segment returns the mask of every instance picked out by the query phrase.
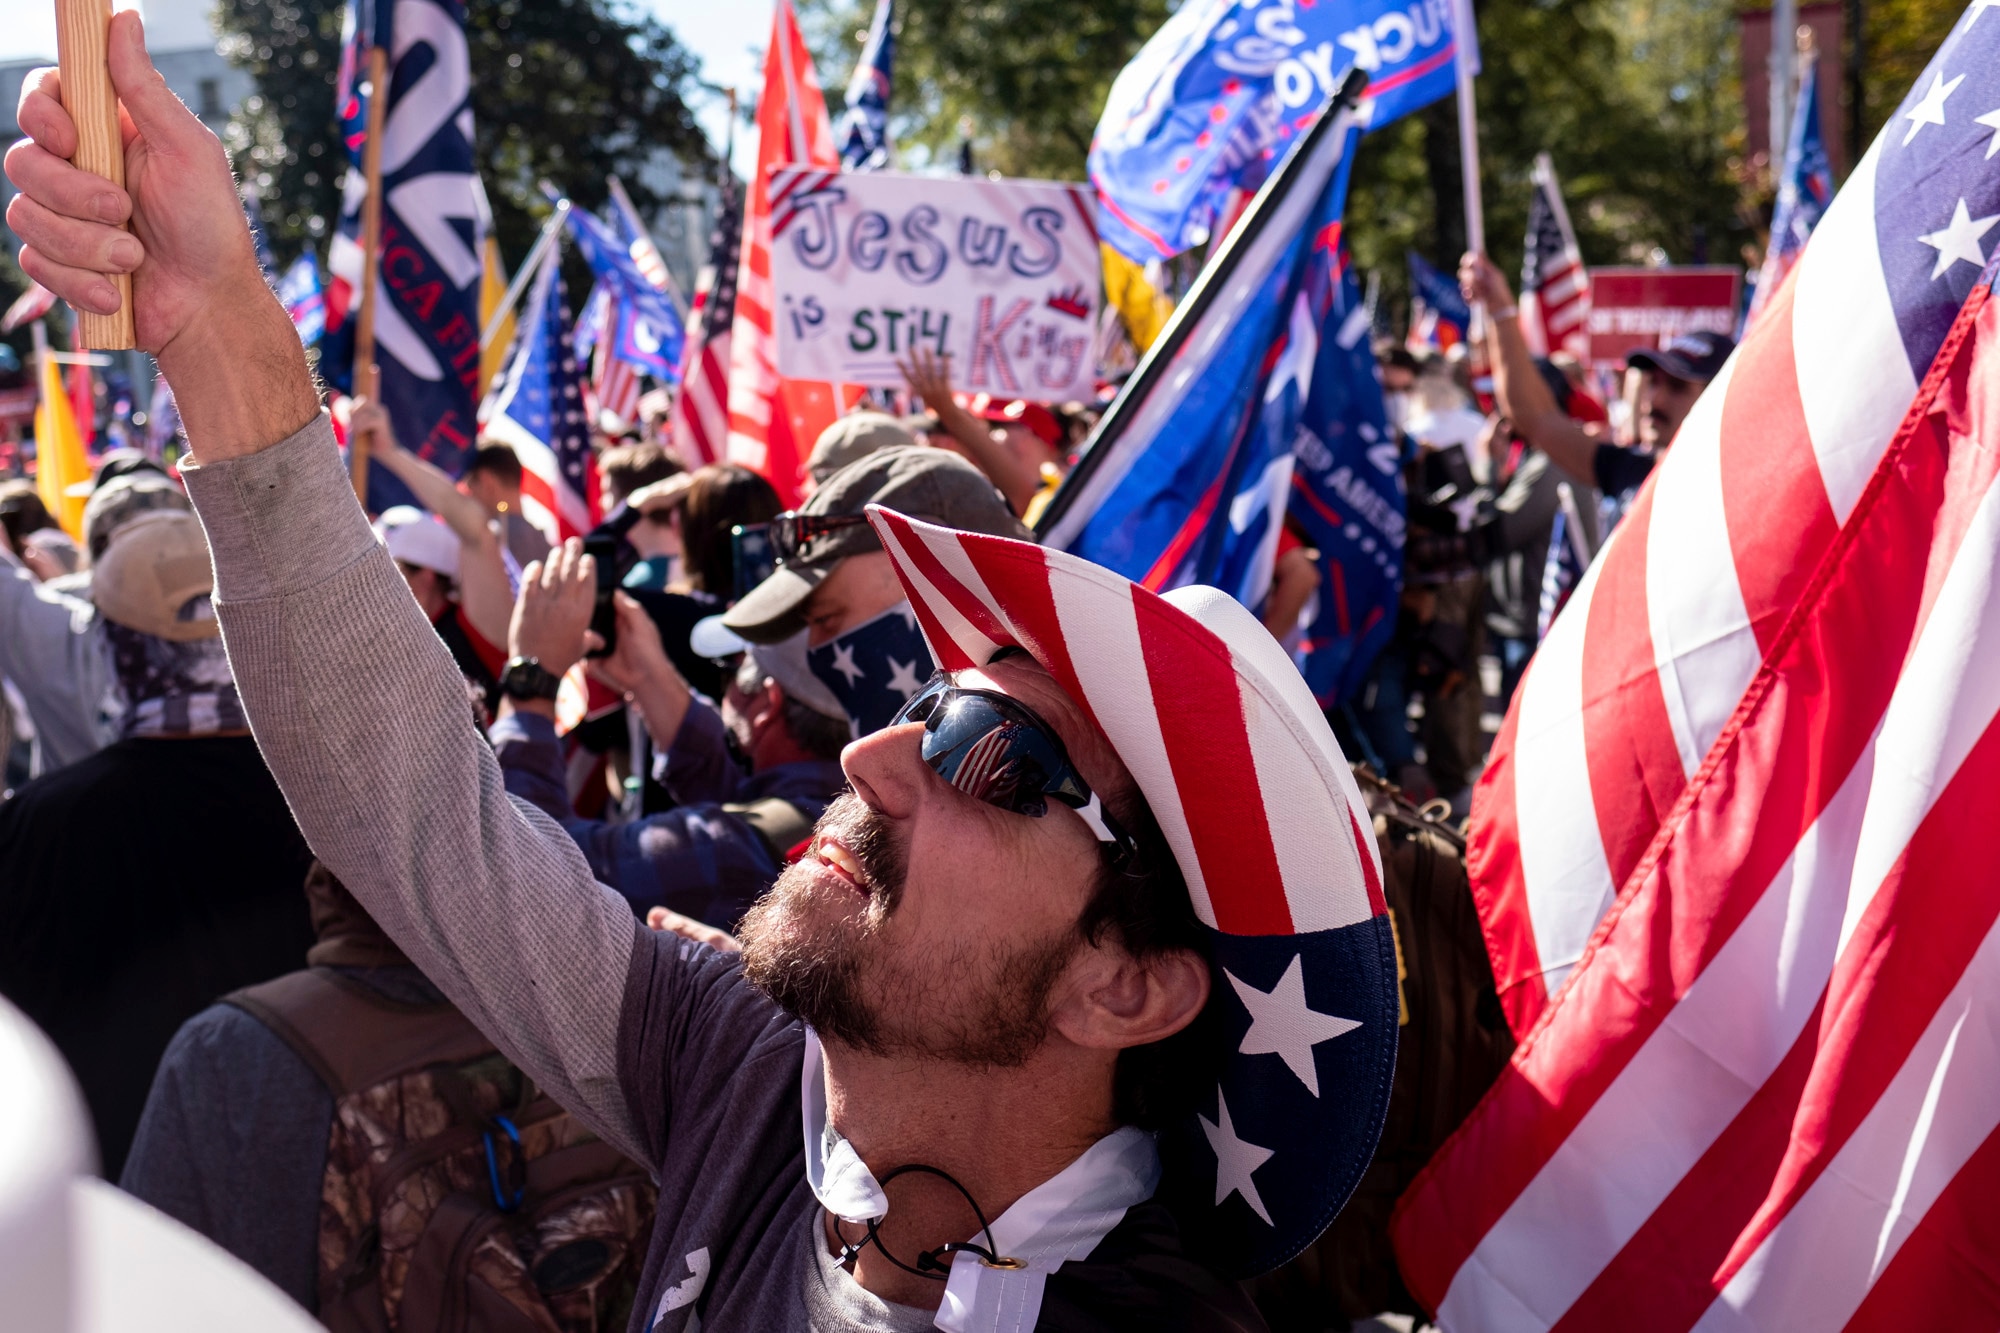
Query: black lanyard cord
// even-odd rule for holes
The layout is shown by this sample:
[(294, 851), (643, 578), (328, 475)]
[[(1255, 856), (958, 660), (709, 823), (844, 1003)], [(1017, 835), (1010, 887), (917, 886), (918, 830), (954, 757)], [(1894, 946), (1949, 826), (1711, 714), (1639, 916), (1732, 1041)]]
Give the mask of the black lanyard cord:
[(941, 1178), (959, 1192), (972, 1210), (980, 1225), (980, 1231), (987, 1243), (983, 1246), (970, 1242), (954, 1242), (917, 1253), (915, 1266), (902, 1261), (888, 1251), (880, 1239), (877, 1219), (866, 1220), (867, 1236), (851, 1243), (841, 1230), (843, 1220), (835, 1216), (834, 1231), (842, 1246), (840, 1261), (843, 1266), (855, 1260), (862, 1249), (871, 1244), (894, 1266), (913, 1275), (940, 1281), (948, 1280), (950, 1255), (960, 1252), (973, 1253), (986, 1267), (1003, 1270), (1016, 1270), (1026, 1268), (1024, 1261), (1000, 1256), (987, 1219), (969, 1191), (951, 1175), (941, 1169), (921, 1164), (906, 1164), (883, 1175), (878, 1183), (884, 1188), (897, 1177), (912, 1172), (920, 1172)]

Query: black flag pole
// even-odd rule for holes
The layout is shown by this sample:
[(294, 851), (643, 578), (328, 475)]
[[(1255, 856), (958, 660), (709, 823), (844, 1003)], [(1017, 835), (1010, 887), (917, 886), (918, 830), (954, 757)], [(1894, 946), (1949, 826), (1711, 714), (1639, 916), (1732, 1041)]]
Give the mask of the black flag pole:
[(1276, 204), (1288, 188), (1295, 166), (1316, 151), (1325, 135), (1331, 134), (1341, 111), (1356, 108), (1368, 81), (1365, 72), (1351, 67), (1322, 107), (1310, 129), (1296, 141), (1224, 241), (1221, 250), (1203, 267), (1194, 285), (1085, 441), (1077, 460), (1034, 525), (1037, 534), (1046, 537), (1074, 504), (1157, 383), (1164, 377), (1186, 341), (1218, 294), (1224, 291), (1242, 257), (1259, 236)]

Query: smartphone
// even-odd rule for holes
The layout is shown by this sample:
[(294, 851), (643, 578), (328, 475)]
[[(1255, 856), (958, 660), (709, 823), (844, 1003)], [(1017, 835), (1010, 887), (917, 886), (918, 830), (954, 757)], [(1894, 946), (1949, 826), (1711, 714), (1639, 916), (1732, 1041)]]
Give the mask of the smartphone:
[(614, 652), (617, 644), (617, 618), (614, 596), (618, 588), (623, 561), (621, 557), (627, 534), (642, 516), (641, 511), (622, 504), (584, 538), (584, 552), (595, 560), (596, 591), (590, 628), (600, 639), (600, 646), (586, 653), (591, 657), (604, 657)]
[(776, 571), (776, 560), (768, 536), (769, 524), (735, 525), (731, 531), (732, 572), (735, 596), (741, 598)]

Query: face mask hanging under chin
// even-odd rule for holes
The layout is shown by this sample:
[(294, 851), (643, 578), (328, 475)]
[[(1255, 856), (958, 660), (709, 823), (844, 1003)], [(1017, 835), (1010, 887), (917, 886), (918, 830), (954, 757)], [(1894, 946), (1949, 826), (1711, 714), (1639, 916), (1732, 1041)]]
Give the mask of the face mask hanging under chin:
[(910, 604), (906, 601), (808, 651), (808, 662), (814, 674), (828, 686), (843, 708), (857, 739), (886, 727), (900, 708), (923, 687), (935, 668)]

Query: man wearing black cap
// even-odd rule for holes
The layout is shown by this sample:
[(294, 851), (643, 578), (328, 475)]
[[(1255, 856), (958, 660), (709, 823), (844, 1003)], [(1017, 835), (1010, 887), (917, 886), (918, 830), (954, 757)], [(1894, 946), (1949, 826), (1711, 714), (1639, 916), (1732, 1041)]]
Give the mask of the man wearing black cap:
[(776, 644), (806, 630), (811, 670), (838, 698), (857, 737), (879, 730), (916, 691), (932, 669), (929, 653), (890, 561), (864, 512), (873, 503), (955, 529), (1033, 540), (984, 473), (948, 451), (913, 445), (876, 450), (828, 477), (801, 509), (777, 516), (768, 531), (779, 568), (727, 611), (722, 623), (751, 644)]
[(1561, 409), (1537, 372), (1520, 326), (1512, 292), (1498, 269), (1483, 255), (1468, 253), (1461, 262), (1460, 281), (1469, 300), (1484, 301), (1489, 314), (1488, 333), (1498, 405), (1518, 433), (1576, 479), (1599, 490), (1620, 511), (1668, 448), (1691, 407), (1734, 350), (1734, 341), (1721, 333), (1699, 331), (1680, 335), (1666, 349), (1633, 352), (1627, 366), (1644, 374), (1637, 405), (1637, 448), (1611, 444), (1601, 423), (1578, 423)]

